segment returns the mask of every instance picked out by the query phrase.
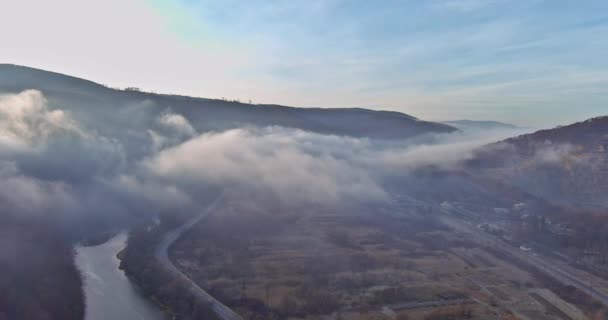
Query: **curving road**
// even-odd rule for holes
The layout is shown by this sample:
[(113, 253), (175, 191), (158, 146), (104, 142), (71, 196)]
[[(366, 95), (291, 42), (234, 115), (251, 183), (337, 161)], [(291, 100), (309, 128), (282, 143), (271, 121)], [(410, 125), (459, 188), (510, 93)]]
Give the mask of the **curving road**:
[(244, 320), (239, 315), (223, 304), (214, 298), (201, 288), (176, 267), (170, 259), (168, 255), (168, 249), (182, 234), (190, 229), (215, 209), (217, 205), (223, 198), (223, 192), (202, 212), (198, 215), (190, 219), (185, 223), (179, 227), (171, 231), (165, 235), (155, 251), (155, 258), (168, 272), (174, 276), (182, 279), (188, 286), (188, 290), (202, 301), (209, 304), (211, 308), (221, 320)]

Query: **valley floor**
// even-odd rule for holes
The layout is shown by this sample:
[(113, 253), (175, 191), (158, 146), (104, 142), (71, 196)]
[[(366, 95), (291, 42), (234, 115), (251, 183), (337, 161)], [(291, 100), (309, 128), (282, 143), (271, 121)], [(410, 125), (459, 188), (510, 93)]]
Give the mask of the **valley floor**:
[(237, 311), (247, 319), (349, 319), (356, 320), (379, 319), (528, 319), (533, 320), (565, 319), (587, 319), (582, 311), (563, 300), (546, 288), (546, 281), (539, 280), (533, 274), (466, 239), (465, 235), (448, 228), (430, 210), (417, 208), (396, 212), (390, 207), (295, 208), (278, 206), (270, 209), (253, 206), (250, 201), (231, 201), (228, 196), (215, 212), (176, 242), (171, 253), (171, 258), (181, 270), (215, 297)]

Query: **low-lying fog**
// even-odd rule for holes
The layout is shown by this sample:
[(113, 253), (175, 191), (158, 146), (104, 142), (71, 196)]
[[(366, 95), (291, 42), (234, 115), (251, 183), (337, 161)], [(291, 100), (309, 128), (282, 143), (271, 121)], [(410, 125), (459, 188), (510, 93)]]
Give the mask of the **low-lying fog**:
[[(197, 194), (210, 185), (231, 188), (248, 188), (286, 202), (332, 203), (351, 199), (366, 200), (385, 200), (388, 196), (383, 184), (385, 177), (406, 174), (420, 167), (456, 168), (471, 156), (476, 147), (521, 133), (520, 129), (508, 130), (458, 131), (450, 134), (428, 135), (405, 141), (386, 141), (318, 134), (284, 127), (244, 127), (225, 131), (197, 132), (190, 121), (169, 106), (159, 113), (150, 108), (151, 100), (128, 106), (118, 114), (106, 114), (111, 121), (100, 116), (99, 112), (88, 114), (84, 112), (72, 113), (48, 102), (41, 91), (29, 90), (0, 97), (0, 201), (11, 214), (29, 218), (43, 216), (68, 224), (85, 223), (90, 220), (121, 223), (167, 211), (187, 211), (199, 206)], [(106, 121), (110, 127), (102, 132), (87, 125), (96, 121)], [(133, 119), (131, 126), (116, 124), (126, 124), (128, 119)]]

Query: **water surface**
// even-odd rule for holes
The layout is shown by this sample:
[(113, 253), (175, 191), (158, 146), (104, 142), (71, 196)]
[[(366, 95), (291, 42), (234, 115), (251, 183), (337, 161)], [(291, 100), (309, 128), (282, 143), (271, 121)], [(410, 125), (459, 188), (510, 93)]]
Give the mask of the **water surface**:
[(87, 247), (77, 246), (76, 263), (83, 275), (86, 306), (85, 320), (167, 320), (168, 316), (142, 295), (134, 284), (126, 276), (123, 271), (119, 269), (119, 261), (116, 254), (125, 247), (127, 236), (122, 232), (102, 245)]

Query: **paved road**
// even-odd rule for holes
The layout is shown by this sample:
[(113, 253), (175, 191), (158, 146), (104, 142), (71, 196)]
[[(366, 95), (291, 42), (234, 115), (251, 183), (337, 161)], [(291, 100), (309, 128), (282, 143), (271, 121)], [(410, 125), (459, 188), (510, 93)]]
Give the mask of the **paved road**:
[(554, 264), (548, 259), (530, 252), (523, 251), (508, 244), (496, 237), (488, 234), (456, 218), (444, 216), (444, 222), (456, 229), (469, 234), (482, 243), (490, 246), (518, 259), (523, 262), (533, 266), (540, 271), (566, 285), (570, 285), (575, 287), (591, 296), (604, 305), (608, 307), (608, 295), (590, 286), (588, 281), (582, 279), (577, 275)]
[[(394, 311), (404, 310), (408, 309), (425, 308), (435, 308), (444, 306), (468, 304), (475, 302), (470, 299), (448, 299), (446, 300), (434, 300), (428, 301), (410, 302), (394, 304), (386, 305), (383, 306), (382, 309), (388, 309)], [(361, 312), (368, 309), (368, 307), (359, 305), (361, 306), (358, 306), (346, 308), (341, 309), (340, 312)]]
[(474, 301), (467, 299), (452, 299), (450, 300), (441, 300), (418, 302), (414, 302), (398, 304), (387, 306), (391, 309), (396, 311), (401, 310), (421, 308), (433, 308), (452, 305), (459, 305), (471, 303)]
[(182, 225), (166, 234), (157, 248), (155, 254), (157, 261), (170, 273), (174, 276), (181, 278), (184, 282), (188, 284), (188, 289), (193, 294), (203, 301), (209, 304), (214, 312), (223, 320), (243, 320), (241, 317), (229, 308), (214, 298), (201, 288), (177, 268), (170, 259), (168, 255), (168, 249), (182, 234), (190, 229), (197, 223), (214, 210), (223, 197), (223, 192), (202, 212), (198, 215), (192, 218)]

